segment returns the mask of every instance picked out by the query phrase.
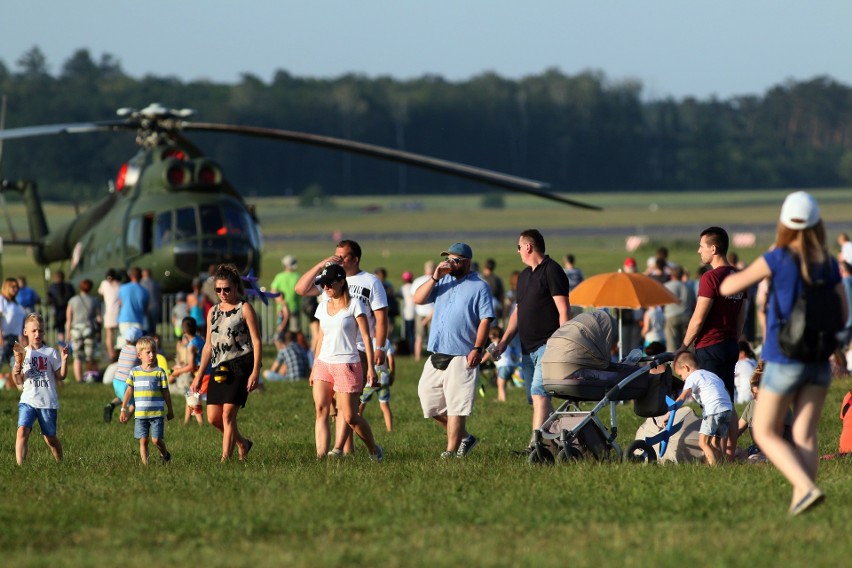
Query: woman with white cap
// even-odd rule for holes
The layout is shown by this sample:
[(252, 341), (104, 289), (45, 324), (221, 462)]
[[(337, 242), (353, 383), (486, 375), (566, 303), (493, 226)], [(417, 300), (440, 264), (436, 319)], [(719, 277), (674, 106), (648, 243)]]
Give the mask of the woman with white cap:
[[(755, 441), (770, 460), (794, 487), (788, 514), (797, 515), (822, 502), (825, 495), (815, 484), (819, 457), (817, 451), (817, 428), (831, 378), (829, 359), (812, 362), (794, 359), (785, 354), (779, 343), (779, 331), (790, 314), (803, 286), (821, 281), (838, 295), (837, 299), (824, 295), (820, 301), (837, 301), (845, 312), (845, 301), (837, 263), (827, 251), (825, 230), (816, 200), (806, 192), (800, 191), (788, 195), (782, 206), (774, 247), (741, 272), (730, 275), (721, 284), (719, 290), (722, 295), (732, 295), (768, 277), (773, 278), (767, 304), (767, 329), (762, 355), (766, 362), (754, 413), (753, 430)], [(784, 418), (792, 403), (794, 413), (792, 446), (783, 437)]]

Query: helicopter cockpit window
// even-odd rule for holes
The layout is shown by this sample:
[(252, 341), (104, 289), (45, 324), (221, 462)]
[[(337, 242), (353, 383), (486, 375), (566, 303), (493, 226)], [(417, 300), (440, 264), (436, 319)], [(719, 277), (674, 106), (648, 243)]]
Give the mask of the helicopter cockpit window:
[(226, 207), (224, 210), (225, 214), (225, 226), (228, 234), (232, 236), (243, 236), (245, 233), (245, 219), (240, 209)]
[(127, 256), (135, 256), (141, 254), (146, 254), (151, 252), (153, 243), (152, 235), (153, 215), (147, 215), (143, 217), (135, 217), (130, 219), (128, 223), (126, 235), (126, 252)]
[(178, 208), (175, 212), (175, 240), (180, 240), (193, 237), (197, 234), (195, 207)]
[(173, 239), (172, 222), (172, 211), (167, 211), (159, 214), (156, 219), (155, 236), (155, 247), (159, 248), (160, 247), (171, 243)]
[(128, 223), (126, 235), (126, 254), (129, 256), (134, 256), (140, 254), (141, 250), (142, 228), (142, 222), (140, 218), (131, 218)]
[(226, 235), (227, 233), (223, 220), (221, 211), (218, 206), (206, 205), (199, 206), (199, 214), (201, 226), (201, 230), (204, 235)]

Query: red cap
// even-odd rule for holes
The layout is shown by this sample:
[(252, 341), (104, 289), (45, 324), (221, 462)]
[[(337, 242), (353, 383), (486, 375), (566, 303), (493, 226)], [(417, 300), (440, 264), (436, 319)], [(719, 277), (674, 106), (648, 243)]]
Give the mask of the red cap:
[(624, 266), (630, 267), (634, 267), (635, 268), (637, 266), (636, 261), (633, 257), (627, 257), (624, 262)]

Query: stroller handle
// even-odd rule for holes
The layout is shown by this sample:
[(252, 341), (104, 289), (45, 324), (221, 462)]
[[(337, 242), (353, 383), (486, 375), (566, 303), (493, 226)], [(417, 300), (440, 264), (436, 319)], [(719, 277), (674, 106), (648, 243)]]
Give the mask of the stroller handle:
[(671, 362), (674, 360), (674, 353), (670, 352), (667, 352), (652, 356), (646, 356), (640, 359), (639, 362), (654, 362), (654, 366)]

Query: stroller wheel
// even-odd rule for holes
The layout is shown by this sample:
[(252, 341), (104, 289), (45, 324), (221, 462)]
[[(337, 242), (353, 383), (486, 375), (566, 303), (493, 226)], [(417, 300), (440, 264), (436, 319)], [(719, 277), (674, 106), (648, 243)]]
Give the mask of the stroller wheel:
[(572, 463), (578, 461), (582, 459), (582, 454), (580, 450), (573, 446), (568, 445), (562, 448), (558, 453), (556, 458), (558, 463), (563, 464), (567, 464)]
[(555, 460), (551, 451), (543, 445), (537, 444), (530, 453), (528, 459), (528, 463), (533, 465), (546, 464), (553, 464)]
[(634, 440), (627, 448), (624, 454), (624, 461), (639, 463), (656, 463), (657, 459), (656, 453), (653, 447), (644, 440)]

